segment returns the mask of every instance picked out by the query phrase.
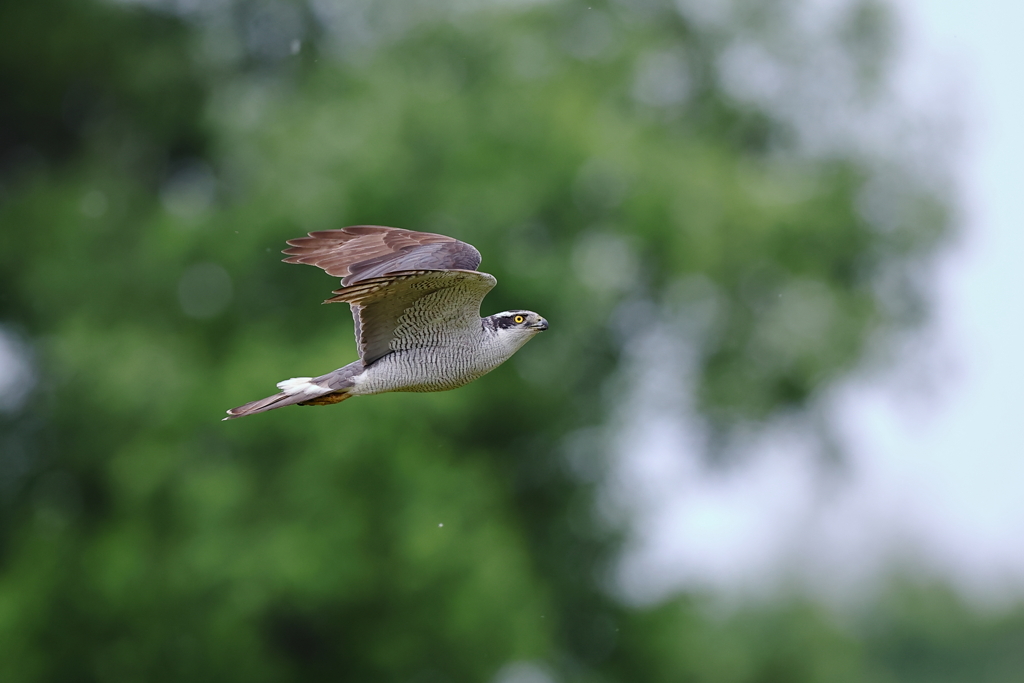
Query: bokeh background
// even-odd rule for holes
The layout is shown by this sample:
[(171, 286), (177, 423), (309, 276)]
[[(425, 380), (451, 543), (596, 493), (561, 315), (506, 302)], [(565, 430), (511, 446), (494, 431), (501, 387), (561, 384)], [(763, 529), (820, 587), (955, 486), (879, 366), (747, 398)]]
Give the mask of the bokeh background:
[[(1014, 185), (991, 159), (1013, 160), (1012, 118), (977, 117), (1016, 85), (1005, 52), (971, 64), (946, 48), (948, 35), (1010, 36), (1012, 17), (953, 12), (951, 3), (887, 5), (873, 0), (515, 2), (507, 1), (51, 0), (0, 6), (0, 681), (365, 681), (541, 683), (580, 681), (1018, 681), (1024, 673), (1024, 631), (1020, 439), (1013, 430), (1020, 275), (989, 208)], [(553, 325), (495, 373), (454, 393), (378, 396), (327, 408), (293, 408), (222, 424), (223, 410), (269, 393), (278, 379), (326, 372), (355, 358), (349, 312), (319, 303), (335, 285), (319, 271), (279, 263), (284, 239), (361, 222), (448, 233), (478, 246), (499, 282), (483, 312), (530, 307)], [(977, 270), (1004, 273), (965, 296), (957, 285)]]

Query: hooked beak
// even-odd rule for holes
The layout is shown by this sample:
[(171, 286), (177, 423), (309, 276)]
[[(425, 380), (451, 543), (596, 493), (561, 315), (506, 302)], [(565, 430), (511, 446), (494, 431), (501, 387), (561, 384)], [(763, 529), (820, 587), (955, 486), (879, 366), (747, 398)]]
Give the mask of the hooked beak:
[(531, 326), (539, 331), (543, 331), (547, 330), (549, 326), (547, 320), (542, 318)]

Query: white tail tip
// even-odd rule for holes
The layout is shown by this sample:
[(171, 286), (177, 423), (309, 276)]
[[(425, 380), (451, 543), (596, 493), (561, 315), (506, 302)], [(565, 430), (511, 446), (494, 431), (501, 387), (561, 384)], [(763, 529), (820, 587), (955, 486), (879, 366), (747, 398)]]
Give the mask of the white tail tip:
[(293, 378), (277, 383), (277, 388), (288, 396), (306, 395), (312, 397), (323, 395), (332, 391), (330, 388), (321, 386), (312, 382), (310, 377), (301, 377), (299, 378)]

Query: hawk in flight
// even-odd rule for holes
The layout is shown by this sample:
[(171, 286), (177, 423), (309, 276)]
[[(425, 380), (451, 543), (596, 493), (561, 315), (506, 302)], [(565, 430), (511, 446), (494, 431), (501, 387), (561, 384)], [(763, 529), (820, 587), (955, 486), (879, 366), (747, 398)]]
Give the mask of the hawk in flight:
[(379, 226), (353, 226), (340, 229), (312, 232), (306, 237), (289, 240), (284, 262), (314, 265), (341, 279), (341, 287), (324, 303), (343, 302), (350, 304), (360, 359), (323, 376), (294, 378), (277, 383), (278, 393), (227, 411), (229, 420), (290, 405), (328, 405), (356, 396), (398, 391), (430, 392), (454, 389), (475, 380), (503, 363), (536, 334), (548, 328), (547, 320), (532, 311), (512, 310), (481, 318), (478, 312), (483, 298), (496, 284), (494, 276), (477, 270), (482, 258), (474, 246), (443, 235)]

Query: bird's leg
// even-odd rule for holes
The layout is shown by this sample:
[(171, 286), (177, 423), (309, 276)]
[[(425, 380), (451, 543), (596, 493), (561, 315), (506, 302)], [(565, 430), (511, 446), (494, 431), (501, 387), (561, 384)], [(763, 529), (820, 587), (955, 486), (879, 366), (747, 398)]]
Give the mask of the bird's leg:
[(343, 401), (351, 397), (351, 394), (344, 392), (335, 392), (313, 398), (309, 400), (300, 402), (298, 405), (329, 405)]

